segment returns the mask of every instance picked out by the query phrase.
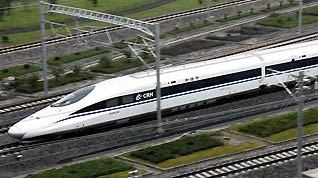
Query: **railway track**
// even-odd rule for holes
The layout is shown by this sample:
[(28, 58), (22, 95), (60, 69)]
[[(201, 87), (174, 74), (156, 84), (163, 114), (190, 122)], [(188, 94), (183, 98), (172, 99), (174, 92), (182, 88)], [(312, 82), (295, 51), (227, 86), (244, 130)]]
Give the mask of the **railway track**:
[(60, 94), (56, 94), (52, 96), (46, 97), (42, 97), (38, 99), (28, 101), (24, 101), (20, 103), (11, 105), (4, 106), (1, 108), (0, 109), (0, 115), (3, 114), (9, 113), (22, 110), (27, 109), (38, 106), (42, 105), (46, 105), (54, 102), (57, 101), (65, 96), (70, 93), (72, 92), (68, 91)]
[[(203, 169), (190, 172), (173, 176), (171, 178), (207, 178), (228, 177), (232, 177), (251, 171), (264, 168), (266, 167), (278, 165), (283, 163), (295, 160), (297, 156), (297, 146), (290, 146), (292, 147), (284, 148), (279, 150), (273, 151), (255, 156), (233, 161), (226, 163), (214, 166), (208, 167)], [(318, 141), (314, 141), (309, 143), (305, 143), (302, 148), (302, 157), (309, 157), (318, 154)]]
[[(68, 41), (73, 39), (85, 37), (98, 34), (124, 29), (124, 27), (116, 26), (110, 26), (112, 27), (107, 27), (93, 31), (94, 32), (86, 32), (79, 34), (70, 35), (65, 37), (60, 37), (48, 39), (46, 40), (46, 44), (55, 44)], [(153, 18), (145, 20), (146, 21), (150, 23), (155, 23), (173, 19), (187, 16), (202, 13), (206, 11), (206, 7), (197, 9), (185, 11), (173, 14), (170, 14)], [(0, 50), (0, 55), (26, 50), (34, 48), (37, 48), (41, 46), (41, 41), (36, 41), (38, 42), (34, 42), (18, 45), (2, 48)], [(236, 0), (238, 1), (234, 1), (222, 4), (216, 5), (211, 7), (211, 10), (218, 10), (226, 8), (231, 6), (247, 4), (253, 2), (258, 1), (260, 0)]]
[[(164, 122), (162, 126), (168, 135), (194, 130), (193, 129), (206, 127), (210, 125), (223, 124), (227, 122), (231, 122), (241, 118), (243, 118), (272, 111), (286, 108), (295, 105), (294, 99), (284, 99), (286, 100), (270, 102), (262, 104), (249, 106), (247, 107), (218, 112), (216, 113), (210, 113), (198, 116), (192, 117), (188, 117), (180, 119), (169, 118), (165, 118), (166, 122)], [(24, 151), (51, 144), (75, 140), (83, 139), (90, 140), (102, 134), (110, 135), (112, 134), (116, 134), (120, 132), (134, 132), (134, 130), (146, 130), (150, 128), (153, 128), (151, 133), (146, 133), (153, 137), (157, 137), (157, 124), (141, 124), (137, 126), (128, 126), (123, 129), (121, 128), (113, 130), (109, 130), (104, 133), (102, 131), (97, 133), (84, 135), (75, 137), (65, 138), (60, 140), (46, 141), (38, 143), (27, 143), (15, 142), (0, 146), (0, 157), (6, 157), (10, 155), (15, 155), (19, 154)], [(310, 94), (306, 96), (306, 103), (318, 99), (318, 94)], [(133, 140), (135, 136), (136, 137), (142, 137), (145, 133), (140, 132), (136, 131), (137, 135), (133, 135), (129, 138), (124, 138)], [(111, 138), (115, 138), (112, 140), (116, 142), (117, 137), (108, 137)]]

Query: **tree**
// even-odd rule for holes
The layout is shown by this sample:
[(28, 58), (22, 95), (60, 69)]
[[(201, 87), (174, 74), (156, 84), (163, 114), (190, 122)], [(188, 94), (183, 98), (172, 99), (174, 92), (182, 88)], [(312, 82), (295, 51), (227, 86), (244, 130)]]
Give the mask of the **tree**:
[(281, 0), (279, 3), (281, 4), (278, 6), (282, 7), (284, 2), (285, 1)]
[(238, 10), (240, 11), (237, 11), (238, 16), (241, 16), (242, 11)]
[(51, 73), (52, 73), (52, 74), (55, 78), (56, 81), (58, 81), (61, 77), (64, 72), (64, 68), (63, 70), (62, 66), (57, 66), (57, 67), (53, 69)]
[(96, 7), (98, 4), (98, 0), (92, 0), (92, 4)]
[(199, 5), (200, 4), (203, 4), (203, 0), (198, 0)]
[(123, 50), (123, 54), (126, 56), (127, 62), (128, 63), (130, 63), (130, 60), (132, 56), (132, 54), (131, 50), (127, 49), (129, 50)]
[(37, 86), (39, 78), (39, 76), (35, 74), (32, 75), (26, 79), (27, 84), (28, 84), (33, 88)]
[(271, 5), (272, 4), (267, 4), (267, 9), (270, 9)]
[(110, 67), (111, 62), (109, 58), (106, 56), (102, 56), (100, 59), (99, 64), (104, 67)]
[(250, 8), (250, 13), (253, 14), (254, 12), (254, 8)]
[(73, 67), (73, 74), (78, 75), (80, 74), (82, 70), (80, 66), (76, 65)]
[(229, 15), (225, 14), (224, 15), (224, 19), (227, 19), (227, 16)]
[(128, 58), (131, 58), (132, 57), (132, 53), (131, 50), (123, 50), (123, 54)]
[(4, 43), (8, 43), (9, 41), (9, 37), (7, 36), (2, 36), (2, 42)]
[(11, 4), (11, 0), (0, 0), (0, 20), (2, 20), (4, 15), (5, 15), (6, 10), (8, 13), (9, 14), (10, 14)]
[(3, 21), (3, 17), (5, 13), (5, 10), (0, 7), (0, 21)]

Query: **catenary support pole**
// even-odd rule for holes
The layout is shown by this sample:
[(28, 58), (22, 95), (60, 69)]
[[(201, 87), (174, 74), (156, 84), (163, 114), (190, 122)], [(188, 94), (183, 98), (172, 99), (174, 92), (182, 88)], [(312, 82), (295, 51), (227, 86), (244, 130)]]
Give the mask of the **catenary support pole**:
[(302, 32), (302, 16), (303, 4), (303, 0), (299, 0), (299, 9), (298, 14), (299, 12), (298, 16), (299, 20), (298, 18), (298, 31), (300, 35)]
[(299, 72), (298, 81), (297, 80), (298, 88), (296, 89), (297, 91), (297, 100), (298, 108), (297, 127), (297, 178), (302, 178), (302, 164), (303, 166), (302, 159), (302, 138), (303, 132), (302, 134), (303, 120), (303, 102), (304, 95), (303, 97), (304, 89), (304, 84), (303, 82), (304, 74), (301, 70), (301, 72)]
[(160, 25), (161, 24), (157, 23), (153, 26), (155, 26), (155, 39), (156, 57), (156, 71), (157, 85), (156, 89), (157, 105), (157, 116), (158, 128), (158, 132), (160, 133), (164, 132), (163, 128), (162, 127), (161, 107), (161, 91), (160, 74)]
[(47, 50), (45, 42), (46, 35), (45, 28), (45, 16), (44, 18), (45, 13), (44, 9), (45, 7), (42, 3), (42, 1), (40, 1), (40, 12), (41, 30), (41, 37), (42, 55), (42, 73), (44, 74), (42, 74), (44, 89), (44, 94), (47, 95), (48, 95), (48, 89), (47, 72)]
[(208, 0), (207, 3), (207, 20), (209, 20), (211, 16), (211, 0)]

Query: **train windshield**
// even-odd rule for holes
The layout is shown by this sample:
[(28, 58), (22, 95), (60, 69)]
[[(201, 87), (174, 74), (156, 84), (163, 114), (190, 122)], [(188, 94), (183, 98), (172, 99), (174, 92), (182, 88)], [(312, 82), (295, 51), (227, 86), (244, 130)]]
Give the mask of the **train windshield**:
[(60, 107), (69, 105), (74, 103), (80, 100), (89, 94), (95, 87), (96, 86), (89, 86), (78, 90), (68, 95), (55, 103), (50, 106), (55, 107)]

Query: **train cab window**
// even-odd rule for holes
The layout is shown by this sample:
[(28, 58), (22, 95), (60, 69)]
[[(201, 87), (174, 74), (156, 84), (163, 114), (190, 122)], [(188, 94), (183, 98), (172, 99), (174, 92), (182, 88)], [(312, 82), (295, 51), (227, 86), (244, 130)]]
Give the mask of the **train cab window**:
[(89, 86), (78, 90), (68, 95), (55, 103), (50, 106), (53, 107), (60, 107), (69, 105), (75, 103), (79, 101), (89, 94), (95, 87), (96, 86)]
[(114, 99), (107, 100), (106, 105), (107, 108), (112, 107), (120, 105), (119, 104), (118, 98), (114, 98)]
[(129, 95), (127, 96), (123, 96), (122, 99), (122, 104), (126, 104), (134, 102), (134, 96), (133, 95)]

